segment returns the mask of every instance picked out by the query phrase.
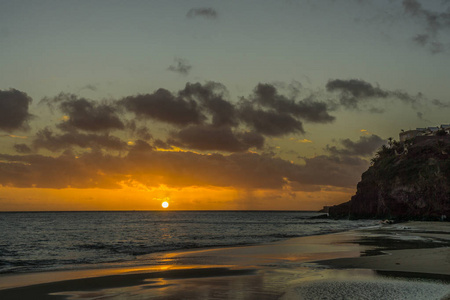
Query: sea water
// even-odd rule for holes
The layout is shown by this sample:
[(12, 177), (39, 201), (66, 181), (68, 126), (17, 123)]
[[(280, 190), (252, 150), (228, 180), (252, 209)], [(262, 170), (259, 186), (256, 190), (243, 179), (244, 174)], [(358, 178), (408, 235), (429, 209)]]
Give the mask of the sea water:
[(83, 268), (96, 265), (139, 261), (139, 256), (156, 252), (207, 247), (235, 246), (273, 242), (287, 238), (336, 232), (374, 225), (375, 221), (363, 220), (357, 221), (322, 219), (313, 219), (320, 214), (313, 212), (247, 211), (126, 211), (121, 212), (0, 212), (0, 273), (13, 273)]

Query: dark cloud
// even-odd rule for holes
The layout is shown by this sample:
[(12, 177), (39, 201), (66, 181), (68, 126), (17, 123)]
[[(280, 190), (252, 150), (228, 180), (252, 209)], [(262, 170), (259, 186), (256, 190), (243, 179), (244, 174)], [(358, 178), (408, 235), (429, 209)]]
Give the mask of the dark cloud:
[(172, 135), (176, 146), (186, 147), (191, 149), (206, 150), (214, 150), (232, 152), (239, 152), (246, 151), (251, 147), (261, 148), (264, 143), (264, 137), (254, 132), (234, 133), (230, 127), (217, 127), (200, 125), (198, 126), (190, 126)]
[(171, 149), (172, 147), (167, 143), (159, 139), (157, 139), (153, 142), (153, 146), (157, 148), (164, 149)]
[(244, 131), (246, 132), (237, 133), (237, 137), (240, 139), (243, 144), (248, 146), (250, 148), (254, 147), (254, 148), (258, 149), (262, 149), (264, 145), (265, 141), (265, 138), (260, 134), (256, 132), (250, 131)]
[[(323, 123), (332, 122), (335, 118), (329, 114), (327, 104), (315, 100), (311, 97), (298, 101), (280, 94), (273, 85), (265, 84), (260, 84), (254, 89), (254, 93), (247, 99), (243, 97), (237, 104), (228, 100), (228, 91), (224, 85), (214, 82), (206, 82), (205, 84), (197, 83), (187, 83), (185, 87), (176, 94), (163, 89), (158, 90), (152, 94), (140, 95), (127, 97), (119, 101), (121, 105), (138, 116), (166, 122), (177, 126), (198, 125), (197, 129), (203, 129), (208, 128), (208, 132), (212, 131), (211, 126), (223, 128), (236, 128), (243, 123), (255, 133), (271, 136), (280, 136), (292, 133), (304, 133), (302, 120), (310, 122)], [(300, 89), (302, 85), (296, 85), (296, 89)], [(188, 131), (194, 130), (192, 126)], [(220, 146), (218, 150), (224, 148)]]
[(403, 0), (402, 4), (404, 9), (405, 13), (411, 16), (420, 22), (419, 24), (424, 24), (423, 33), (418, 34), (412, 39), (418, 44), (422, 46), (427, 46), (432, 53), (439, 53), (446, 50), (444, 44), (439, 39), (439, 34), (441, 31), (450, 29), (450, 9), (448, 0), (442, 3), (447, 6), (446, 11), (436, 12), (431, 11), (423, 7), (421, 3), (416, 0)]
[(189, 10), (186, 16), (189, 18), (199, 17), (203, 17), (207, 19), (216, 19), (218, 16), (218, 14), (216, 10), (212, 8), (208, 8), (202, 7), (204, 8), (193, 8)]
[(343, 148), (338, 148), (335, 146), (331, 146), (327, 145), (326, 150), (330, 152), (335, 155), (364, 156), (370, 156), (382, 145), (387, 141), (378, 136), (373, 134), (369, 136), (361, 136), (358, 141), (355, 142), (349, 139), (344, 139), (339, 142)]
[(238, 124), (236, 107), (233, 104), (225, 99), (225, 95), (227, 91), (225, 86), (219, 83), (213, 82), (208, 82), (203, 85), (199, 83), (187, 83), (184, 89), (179, 92), (180, 97), (186, 98), (192, 101), (197, 101), (207, 113), (212, 114), (212, 125), (217, 126), (237, 126)]
[(407, 12), (411, 14), (416, 16), (420, 14), (422, 9), (421, 4), (414, 0), (404, 0), (403, 3), (402, 3), (405, 10)]
[(143, 126), (138, 126), (134, 120), (130, 121), (127, 121), (126, 124), (127, 129), (128, 129), (135, 135), (140, 139), (144, 140), (148, 140), (152, 139), (152, 135), (147, 127)]
[(132, 148), (132, 151), (153, 151), (154, 149), (154, 147), (149, 144), (145, 141), (141, 140), (137, 140), (134, 144)]
[(80, 91), (85, 90), (89, 90), (94, 92), (98, 90), (97, 86), (92, 84), (88, 84), (80, 88)]
[(272, 136), (280, 136), (292, 133), (304, 133), (303, 123), (288, 113), (281, 113), (273, 110), (267, 111), (255, 108), (249, 103), (244, 103), (240, 108), (240, 119), (255, 131), (261, 134)]
[(183, 126), (191, 124), (201, 124), (206, 118), (201, 112), (197, 104), (194, 100), (187, 100), (175, 96), (167, 90), (163, 89), (159, 89), (152, 94), (147, 94), (127, 97), (119, 101), (128, 111), (132, 112), (139, 117), (153, 119), (179, 126)]
[(157, 184), (166, 184), (172, 186), (206, 186), (233, 187), (250, 189), (254, 188), (273, 189), (282, 188), (286, 183), (286, 178), (295, 180), (296, 170), (299, 170), (299, 166), (278, 158), (251, 153), (240, 153), (224, 156), (219, 154), (205, 155), (201, 155), (190, 152), (162, 152), (156, 151), (143, 153), (132, 151), (126, 159), (127, 163), (130, 167), (131, 174), (142, 174), (142, 176), (138, 176), (137, 180), (150, 186)]
[[(338, 92), (339, 104), (346, 108), (353, 109), (361, 109), (361, 105), (370, 103), (368, 102), (376, 103), (375, 100), (380, 99), (392, 98), (401, 100), (402, 102), (413, 105), (423, 99), (423, 95), (419, 93), (418, 95), (414, 96), (402, 91), (394, 91), (384, 90), (377, 86), (375, 86), (363, 80), (356, 79), (344, 80), (337, 79), (331, 80), (325, 85), (328, 92)], [(379, 113), (385, 110), (375, 107), (369, 107), (368, 112)]]
[(67, 152), (58, 157), (51, 157), (40, 155), (12, 155), (0, 154), (0, 185), (4, 186), (28, 188), (34, 187), (39, 188), (96, 188), (122, 188), (118, 183), (118, 179), (123, 179), (124, 176), (116, 177), (114, 173), (120, 170), (117, 159), (107, 155), (103, 155), (97, 152), (89, 153), (84, 154), (77, 158), (72, 154)]
[[(448, 44), (445, 44), (442, 40), (448, 36), (450, 27), (450, 1), (446, 0), (434, 1), (403, 0), (397, 2), (401, 3), (400, 9), (396, 14), (395, 8), (397, 1), (390, 0), (389, 3), (395, 5), (390, 9), (386, 9), (383, 4), (379, 14), (368, 20), (370, 22), (381, 17), (382, 22), (390, 21), (395, 23), (399, 20), (404, 20), (405, 16), (415, 23), (418, 32), (414, 34), (410, 37), (413, 42), (422, 47), (424, 47), (433, 54), (444, 52), (448, 50)], [(366, 4), (370, 2), (376, 3), (381, 1), (369, 1), (357, 0), (356, 2), (360, 4)], [(434, 11), (427, 8), (427, 6), (433, 6), (437, 8)]]
[[(241, 99), (239, 106), (239, 120), (258, 133), (270, 136), (280, 136), (295, 133), (305, 133), (302, 121), (321, 123), (328, 123), (332, 122), (336, 119), (328, 113), (329, 107), (325, 103), (317, 101), (311, 96), (298, 102), (295, 98), (290, 98), (278, 92), (277, 88), (273, 85), (260, 83), (255, 88), (252, 95), (247, 99)], [(293, 93), (294, 97), (298, 96), (300, 92), (301, 86), (297, 84)]]
[(175, 57), (174, 62), (176, 64), (169, 66), (167, 70), (175, 72), (186, 76), (186, 74), (187, 76), (192, 68), (192, 67), (187, 60), (180, 58), (176, 58)]
[(124, 129), (125, 127), (118, 115), (117, 109), (112, 104), (102, 103), (98, 103), (82, 98), (78, 98), (76, 95), (60, 93), (57, 97), (51, 98), (46, 98), (41, 101), (52, 106), (52, 105), (57, 104), (59, 109), (68, 116), (68, 119), (59, 124), (59, 127), (64, 130), (72, 130), (79, 129), (87, 131), (106, 131), (114, 129)]
[(24, 144), (16, 144), (15, 143), (14, 148), (16, 151), (16, 152), (20, 153), (27, 154), (32, 152), (31, 148), (28, 145)]
[(419, 119), (426, 122), (430, 123), (431, 121), (425, 118), (424, 113), (420, 112), (417, 112), (416, 114), (418, 118)]
[(390, 94), (387, 92), (382, 90), (378, 87), (375, 87), (368, 83), (362, 80), (353, 79), (349, 80), (343, 80), (337, 79), (335, 80), (331, 80), (327, 83), (326, 87), (328, 91), (339, 91), (347, 93), (356, 98), (365, 98), (374, 97), (385, 98)]
[[(314, 101), (311, 99), (306, 99), (302, 101), (295, 101), (295, 99), (288, 99), (285, 95), (280, 95), (275, 87), (270, 84), (263, 84), (259, 83), (254, 90), (254, 101), (261, 106), (271, 108), (280, 113), (287, 113), (306, 121), (318, 123), (329, 123), (335, 120), (335, 117), (328, 114), (328, 109), (326, 103)], [(297, 89), (302, 88), (299, 85)]]
[(388, 91), (390, 97), (396, 98), (407, 104), (409, 104), (413, 105), (417, 103), (421, 100), (423, 100), (425, 99), (422, 93), (418, 93), (418, 94), (414, 96), (402, 91)]
[(432, 100), (432, 104), (440, 108), (448, 108), (450, 107), (450, 103), (448, 102), (443, 102), (437, 99), (433, 99), (435, 100)]
[(347, 108), (358, 108), (359, 102), (364, 99), (371, 98), (384, 98), (388, 97), (389, 93), (380, 89), (379, 87), (375, 87), (368, 83), (362, 80), (353, 79), (349, 80), (343, 80), (337, 79), (335, 80), (331, 80), (327, 83), (326, 88), (328, 92), (340, 92), (340, 99), (339, 97), (340, 104)]
[(440, 53), (445, 51), (445, 47), (443, 43), (436, 41), (432, 41), (430, 45), (430, 51), (433, 55), (434, 54)]
[(295, 178), (295, 181), (299, 182), (305, 185), (314, 186), (324, 186), (347, 187), (354, 188), (360, 179), (362, 173), (368, 168), (369, 164), (366, 160), (357, 157), (343, 156), (331, 156), (321, 155), (309, 159), (305, 159), (305, 165), (301, 167), (299, 172)]
[(376, 113), (380, 114), (385, 112), (387, 110), (380, 108), (374, 107), (370, 107), (372, 108), (369, 108), (369, 112), (372, 113)]
[(31, 104), (32, 100), (27, 94), (18, 90), (14, 89), (0, 91), (0, 130), (3, 130), (9, 132), (20, 129), (26, 129), (28, 124), (27, 123), (32, 116), (28, 111), (29, 105)]
[(102, 134), (86, 134), (74, 132), (70, 132), (62, 134), (54, 134), (50, 129), (46, 128), (37, 132), (35, 140), (33, 142), (33, 146), (37, 148), (44, 148), (54, 152), (66, 149), (69, 149), (75, 146), (82, 148), (102, 149), (103, 148), (113, 150), (125, 150), (127, 147), (127, 143), (114, 136), (109, 135), (108, 133)]
[(152, 137), (151, 133), (150, 133), (148, 128), (144, 126), (141, 126), (137, 128), (136, 129), (134, 132), (137, 137), (144, 140), (148, 140), (152, 139)]
[(306, 159), (303, 166), (269, 155), (250, 153), (235, 153), (227, 156), (218, 154), (205, 155), (189, 152), (154, 151), (152, 146), (144, 141), (137, 141), (126, 156), (113, 156), (97, 150), (81, 153), (76, 156), (70, 151), (66, 151), (58, 157), (52, 157), (40, 155), (12, 155), (0, 154), (0, 185), (16, 187), (59, 188), (120, 188), (124, 185), (135, 185), (139, 183), (150, 187), (164, 185), (175, 187), (198, 186), (232, 187), (248, 189), (281, 189), (288, 185), (310, 190), (319, 190), (321, 186), (352, 187), (358, 182), (360, 175), (368, 166), (367, 161), (352, 157), (322, 156)]
[(425, 34), (417, 34), (413, 39), (415, 42), (422, 46), (426, 46), (430, 39), (429, 35)]
[[(301, 165), (279, 158), (264, 149), (265, 136), (282, 136), (287, 134), (304, 133), (303, 122), (329, 123), (335, 118), (329, 114), (329, 106), (317, 100), (316, 94), (298, 101), (303, 91), (301, 85), (297, 84), (294, 91), (288, 92), (269, 84), (258, 84), (251, 95), (236, 102), (230, 101), (226, 87), (219, 83), (209, 82), (203, 84), (197, 83), (187, 83), (183, 89), (174, 93), (161, 89), (149, 94), (126, 97), (115, 102), (103, 102), (99, 103), (72, 95), (63, 94), (43, 101), (67, 115), (66, 121), (38, 131), (32, 143), (14, 145), (14, 149), (22, 155), (0, 154), (0, 185), (22, 187), (63, 188), (119, 188), (125, 185), (143, 184), (149, 186), (167, 185), (172, 187), (201, 186), (233, 187), (249, 189), (278, 189), (287, 187), (293, 190), (319, 191), (322, 186), (355, 187), (360, 175), (368, 166), (366, 158), (380, 140), (378, 136), (364, 137), (357, 141), (341, 140), (338, 147), (329, 147), (330, 155), (304, 159), (305, 163)], [(340, 85), (336, 84), (330, 88), (333, 92), (346, 93), (353, 97), (384, 97), (384, 93), (405, 99), (410, 95), (399, 92), (384, 91), (369, 84), (355, 84), (347, 87), (342, 80)], [(145, 124), (147, 119), (168, 123), (180, 127), (171, 127), (172, 136), (167, 140), (154, 139)], [(231, 152), (226, 155), (216, 153), (207, 155), (186, 151), (186, 149)], [(31, 155), (30, 150), (38, 151), (43, 149), (55, 152), (51, 156)], [(262, 149), (263, 154), (250, 153), (253, 148)], [(109, 132), (114, 129), (123, 131), (114, 136)], [(131, 135), (135, 143), (125, 143)], [(183, 151), (175, 151), (175, 146), (182, 147)], [(125, 117), (135, 116), (139, 117), (129, 120)], [(116, 155), (107, 155), (108, 151)], [(434, 105), (443, 104), (435, 101)], [(156, 151), (163, 149), (170, 151)]]

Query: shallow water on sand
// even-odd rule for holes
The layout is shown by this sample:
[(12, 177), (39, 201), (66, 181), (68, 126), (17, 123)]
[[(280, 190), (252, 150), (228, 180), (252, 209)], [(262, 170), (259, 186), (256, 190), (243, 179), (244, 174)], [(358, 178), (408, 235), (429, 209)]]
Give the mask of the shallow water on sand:
[[(150, 299), (302, 299), (450, 299), (450, 274), (447, 269), (441, 270), (443, 259), (436, 259), (436, 253), (445, 253), (448, 248), (437, 242), (434, 248), (397, 250), (378, 256), (359, 256), (367, 250), (385, 246), (360, 243), (372, 237), (377, 241), (379, 236), (389, 234), (393, 240), (404, 240), (404, 236), (416, 235), (413, 230), (405, 229), (388, 231), (382, 228), (377, 227), (370, 230), (347, 231), (339, 233), (288, 239), (272, 243), (241, 247), (225, 247), (154, 253), (140, 257), (141, 261), (154, 262), (147, 265), (138, 265), (123, 264), (127, 267), (102, 269), (46, 272), (0, 275), (0, 299), (45, 299), (49, 294), (70, 299)], [(409, 255), (417, 262), (422, 260), (435, 265), (430, 270), (422, 270), (420, 266), (406, 264), (395, 255), (400, 253), (409, 261)], [(353, 267), (349, 269), (334, 268), (332, 262), (353, 260)], [(367, 259), (381, 259), (375, 269), (362, 267)]]
[(360, 270), (327, 270), (319, 273), (321, 278), (315, 277), (308, 277), (305, 279), (292, 282), (292, 287), (283, 295), (282, 300), (299, 299), (321, 300), (326, 299), (406, 299), (410, 300), (437, 299), (444, 299), (450, 292), (448, 282), (436, 282), (438, 281), (398, 278), (394, 279), (381, 277), (375, 271), (369, 270)]

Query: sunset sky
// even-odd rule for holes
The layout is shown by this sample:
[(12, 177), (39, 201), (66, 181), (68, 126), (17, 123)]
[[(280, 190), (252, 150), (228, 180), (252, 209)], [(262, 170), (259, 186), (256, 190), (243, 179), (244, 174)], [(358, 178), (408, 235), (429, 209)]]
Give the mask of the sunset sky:
[(38, 1), (6, 0), (0, 3), (0, 210), (161, 210), (161, 202), (168, 201), (170, 209), (239, 209), (313, 210), (350, 200), (362, 173), (367, 169), (374, 151), (390, 137), (397, 139), (401, 129), (450, 124), (450, 0), (284, 0), (132, 1), (100, 0), (92, 1), (44, 0)]

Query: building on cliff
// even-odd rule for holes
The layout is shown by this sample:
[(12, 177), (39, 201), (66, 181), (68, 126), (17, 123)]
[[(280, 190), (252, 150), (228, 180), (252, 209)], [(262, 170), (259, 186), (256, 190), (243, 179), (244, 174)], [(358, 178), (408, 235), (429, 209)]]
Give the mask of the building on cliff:
[(438, 133), (443, 131), (445, 134), (449, 135), (450, 133), (450, 125), (444, 125), (444, 124), (437, 127), (417, 128), (414, 130), (410, 130), (406, 131), (402, 130), (399, 134), (399, 138), (400, 142), (405, 142), (406, 140), (415, 139), (416, 137), (423, 136), (433, 137), (434, 136), (438, 136)]

